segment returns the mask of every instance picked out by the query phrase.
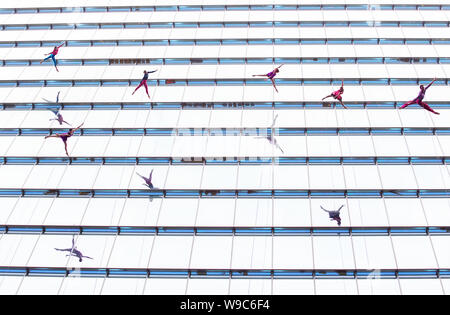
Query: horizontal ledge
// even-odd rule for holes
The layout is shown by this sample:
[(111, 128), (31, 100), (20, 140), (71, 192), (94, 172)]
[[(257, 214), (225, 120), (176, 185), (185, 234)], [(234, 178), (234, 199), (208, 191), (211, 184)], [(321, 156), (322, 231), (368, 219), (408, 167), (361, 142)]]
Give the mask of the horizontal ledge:
[[(110, 66), (159, 65), (259, 65), (286, 64), (297, 65), (301, 64), (314, 66), (327, 64), (338, 65), (351, 65), (355, 64), (362, 65), (382, 65), (399, 64), (403, 65), (416, 64), (420, 65), (439, 64), (450, 64), (450, 57), (425, 57), (421, 56), (409, 57), (387, 57), (383, 56), (363, 57), (348, 56), (346, 57), (273, 57), (237, 57), (231, 58), (219, 56), (215, 57), (179, 58), (111, 58), (103, 59), (95, 58), (80, 59), (76, 58), (64, 59), (58, 59), (57, 64), (61, 66)], [(4, 59), (0, 60), (0, 66), (5, 67), (26, 67), (30, 66), (37, 67), (47, 67), (51, 62), (40, 63), (41, 60), (28, 58), (26, 59)], [(0, 48), (17, 47), (11, 43), (4, 43), (0, 42)], [(252, 44), (251, 42), (237, 40), (235, 45)], [(30, 42), (25, 47), (39, 47)], [(352, 43), (348, 43), (342, 40), (342, 44), (357, 44), (354, 39)], [(93, 46), (85, 45), (80, 42), (80, 46), (99, 47), (94, 45)], [(446, 42), (450, 45), (450, 37)], [(211, 47), (215, 42), (211, 40)], [(192, 43), (186, 42), (186, 46)]]
[[(309, 128), (217, 128), (82, 128), (77, 130), (73, 135), (88, 136), (252, 136), (264, 138), (274, 136), (306, 136), (304, 135), (317, 136), (350, 135), (408, 135), (450, 135), (450, 128), (436, 127), (368, 127), (334, 128), (317, 128), (313, 127)], [(0, 128), (0, 138), (3, 136), (39, 136), (39, 137), (61, 133), (68, 132), (69, 128)]]
[(7, 165), (268, 165), (272, 164), (281, 165), (385, 165), (445, 165), (450, 164), (450, 157), (446, 156), (420, 157), (422, 156), (373, 157), (360, 157), (356, 156), (336, 157), (331, 156), (327, 157), (281, 156), (267, 156), (263, 157), (253, 156), (215, 156), (153, 157), (144, 156), (138, 157), (121, 157), (117, 156), (111, 157), (104, 156), (94, 157), (95, 156), (88, 157), (78, 156), (74, 157), (48, 156), (31, 157), (11, 156), (4, 156), (0, 158), (0, 164)]
[(399, 5), (378, 4), (372, 5), (363, 3), (359, 4), (353, 4), (338, 3), (334, 4), (301, 4), (297, 5), (293, 4), (279, 5), (256, 4), (228, 5), (159, 5), (140, 5), (128, 6), (124, 5), (100, 6), (91, 6), (69, 7), (58, 6), (34, 7), (4, 8), (0, 10), (0, 14), (19, 14), (42, 13), (60, 13), (83, 12), (149, 12), (158, 11), (156, 12), (178, 11), (222, 11), (245, 10), (260, 11), (269, 10), (282, 11), (305, 10), (400, 10), (450, 10), (450, 5), (432, 4), (397, 4)]
[[(179, 110), (183, 109), (190, 110), (214, 109), (221, 110), (226, 109), (230, 110), (237, 109), (244, 109), (248, 110), (253, 109), (321, 109), (319, 110), (328, 109), (332, 110), (341, 107), (334, 102), (329, 103), (313, 101), (309, 102), (302, 101), (294, 102), (196, 102), (81, 102), (73, 103), (61, 101), (58, 106), (50, 103), (40, 103), (36, 102), (22, 103), (17, 102), (13, 103), (0, 103), (0, 110), (46, 110), (50, 109), (75, 110), (140, 110), (144, 109), (165, 110)], [(391, 102), (387, 101), (383, 102), (362, 101), (360, 102), (350, 101), (345, 104), (350, 109), (393, 109), (398, 108), (403, 105), (403, 102)], [(429, 105), (436, 108), (450, 109), (450, 102), (428, 102)], [(408, 109), (423, 109), (417, 105), (410, 105)]]
[(0, 276), (43, 276), (76, 277), (96, 277), (103, 278), (108, 277), (145, 278), (223, 278), (227, 279), (232, 278), (301, 279), (404, 279), (412, 278), (417, 279), (430, 278), (428, 279), (446, 278), (450, 277), (450, 269), (336, 269), (164, 269), (142, 268), (82, 268), (76, 267), (72, 268), (56, 267), (22, 267), (0, 266)]
[(314, 27), (373, 27), (422, 27), (426, 26), (435, 27), (449, 27), (449, 20), (443, 20), (439, 21), (431, 20), (424, 20), (420, 21), (414, 20), (407, 21), (403, 20), (355, 20), (351, 21), (345, 20), (309, 20), (287, 21), (258, 20), (251, 21), (245, 20), (225, 21), (192, 21), (174, 22), (170, 21), (158, 22), (143, 22), (139, 21), (131, 22), (122, 22), (119, 18), (117, 21), (105, 23), (100, 22), (78, 23), (75, 20), (64, 23), (28, 23), (0, 24), (0, 30), (7, 31), (11, 30), (68, 29), (106, 29), (110, 28), (129, 29), (149, 29), (153, 28), (157, 29), (166, 28), (224, 28), (247, 27), (265, 27), (269, 28), (278, 27), (303, 27), (307, 28)]
[(154, 198), (450, 198), (450, 189), (360, 189), (356, 190), (342, 189), (318, 189), (314, 190), (306, 189), (285, 189), (281, 190), (273, 189), (226, 189), (222, 190), (204, 189), (30, 189), (0, 188), (0, 197), (47, 197), (51, 198), (58, 197), (62, 198), (67, 197), (96, 198), (149, 198), (150, 202)]
[[(140, 84), (140, 80), (120, 79), (105, 79), (55, 80), (10, 80), (6, 78), (0, 81), (0, 88), (17, 87), (99, 87), (134, 87)], [(272, 82), (266, 78), (237, 78), (229, 79), (225, 78), (213, 79), (208, 78), (202, 79), (177, 79), (166, 78), (162, 79), (151, 79), (147, 81), (150, 88), (157, 86), (237, 86), (241, 87), (248, 86), (265, 86), (272, 89)], [(391, 78), (346, 78), (343, 83), (347, 86), (416, 86), (425, 82), (429, 82), (433, 78), (417, 78), (413, 79)], [(274, 78), (275, 82), (277, 86), (331, 86), (335, 85), (342, 81), (334, 78), (313, 79), (302, 78)], [(438, 78), (434, 86), (450, 86), (450, 79), (442, 78)], [(328, 100), (323, 103), (329, 103), (334, 102), (334, 100)]]
[(204, 235), (215, 236), (286, 236), (331, 236), (335, 235), (348, 236), (373, 236), (390, 235), (394, 236), (401, 235), (421, 236), (428, 235), (450, 235), (450, 226), (442, 226), (438, 227), (430, 226), (402, 226), (398, 227), (394, 226), (379, 226), (363, 227), (359, 226), (345, 227), (324, 227), (318, 226), (312, 227), (308, 226), (300, 227), (278, 227), (258, 226), (254, 227), (238, 226), (231, 227), (223, 226), (199, 226), (195, 227), (191, 226), (87, 226), (65, 225), (0, 225), (0, 234), (37, 234), (60, 235), (84, 234), (85, 235), (196, 235), (200, 236)]

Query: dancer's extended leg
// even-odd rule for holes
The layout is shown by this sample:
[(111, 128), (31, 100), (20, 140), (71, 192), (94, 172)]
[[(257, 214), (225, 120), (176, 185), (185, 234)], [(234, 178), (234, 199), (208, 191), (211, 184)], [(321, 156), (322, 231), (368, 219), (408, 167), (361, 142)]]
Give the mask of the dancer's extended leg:
[(418, 103), (420, 106), (429, 111), (435, 114), (439, 115), (441, 114), (435, 111), (427, 104), (421, 101), (421, 102)]
[(136, 88), (132, 94), (133, 96), (135, 92), (143, 85), (144, 85), (144, 81), (141, 81), (140, 83)]
[(53, 61), (55, 68), (57, 71), (58, 73), (59, 71), (57, 66), (57, 62), (55, 56), (56, 55), (51, 54), (53, 55), (50, 55)]
[(64, 141), (65, 151), (67, 156), (69, 156), (67, 148), (67, 141)]
[(413, 101), (410, 101), (404, 104), (399, 108), (402, 109), (403, 109), (410, 105), (415, 104), (416, 102), (416, 100), (411, 100)]
[(346, 109), (348, 109), (345, 105), (341, 99), (339, 99), (340, 104)]
[(45, 58), (41, 61), (40, 62), (41, 65), (43, 62), (48, 60), (48, 59), (52, 58), (52, 55), (49, 55), (49, 56)]
[(278, 93), (277, 87), (276, 87), (274, 79), (272, 79), (274, 78), (270, 79), (272, 83), (274, 88), (275, 88), (276, 92)]
[(148, 96), (149, 99), (150, 97), (148, 90), (148, 86), (146, 81), (144, 81), (143, 84), (145, 88), (147, 96)]

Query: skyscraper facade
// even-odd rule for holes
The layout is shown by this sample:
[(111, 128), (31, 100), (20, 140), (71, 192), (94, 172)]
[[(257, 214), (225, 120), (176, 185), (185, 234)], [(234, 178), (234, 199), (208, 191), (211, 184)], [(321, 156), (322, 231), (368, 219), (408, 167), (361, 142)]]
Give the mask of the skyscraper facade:
[(4, 1), (0, 9), (0, 294), (450, 294), (450, 116), (449, 81), (450, 67), (450, 1), (446, 0), (240, 0), (164, 0), (44, 0)]

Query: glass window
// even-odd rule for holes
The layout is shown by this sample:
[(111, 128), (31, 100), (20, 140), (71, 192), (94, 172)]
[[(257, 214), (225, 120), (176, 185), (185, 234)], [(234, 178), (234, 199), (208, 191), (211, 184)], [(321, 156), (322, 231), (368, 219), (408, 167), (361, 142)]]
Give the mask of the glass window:
[(316, 295), (332, 295), (337, 294), (344, 295), (342, 294), (351, 295), (356, 295), (358, 291), (356, 279), (321, 279), (315, 281)]
[(437, 198), (436, 199), (432, 198), (428, 199), (428, 198), (421, 199), (421, 201), (424, 209), (427, 221), (430, 226), (440, 226), (447, 225), (448, 222), (450, 222), (450, 200)]
[(425, 268), (423, 269), (437, 268), (437, 266), (435, 258), (429, 237), (425, 236), (417, 236), (413, 237), (409, 236), (397, 236), (392, 238), (392, 240), (395, 252), (397, 263), (399, 269), (416, 269)]
[(124, 235), (116, 237), (116, 238), (109, 262), (108, 263), (108, 267), (113, 268), (146, 268), (148, 264), (149, 259), (152, 248), (153, 240), (154, 236), (144, 236)]
[(411, 166), (407, 165), (378, 165), (380, 176), (382, 183), (384, 189), (417, 189), (417, 186)]
[(388, 226), (389, 222), (386, 213), (384, 201), (381, 199), (347, 199), (348, 206), (348, 210), (350, 217), (351, 222), (353, 226)]
[(442, 286), (440, 282), (440, 279), (401, 279), (399, 280), (403, 296), (404, 295), (443, 295)]
[(224, 136), (213, 136), (208, 138), (206, 151), (205, 152), (205, 158), (215, 158), (215, 162), (230, 162), (234, 161), (234, 157), (239, 156), (239, 151), (240, 137), (236, 136), (226, 136), (226, 130), (221, 129), (218, 133), (223, 130)]
[(164, 199), (159, 213), (158, 220), (157, 224), (161, 226), (194, 226), (197, 214), (198, 204), (198, 199), (186, 199)]
[(313, 157), (324, 156), (332, 156), (334, 157), (341, 156), (341, 151), (340, 147), (339, 138), (335, 136), (312, 136), (308, 137), (307, 136), (308, 155)]
[(400, 295), (401, 293), (398, 279), (379, 279), (375, 278), (373, 279), (357, 279), (358, 286), (358, 290), (359, 294), (366, 295)]
[(228, 227), (233, 226), (234, 222), (235, 204), (235, 199), (200, 199), (199, 203), (198, 212), (196, 223), (197, 226), (201, 226), (212, 227), (221, 226)]
[[(396, 263), (394, 254), (390, 239), (388, 236), (380, 236), (376, 237), (370, 236), (360, 236), (352, 238), (356, 262), (356, 268), (361, 269), (396, 269)], [(377, 276), (375, 273), (373, 277)]]
[(146, 279), (137, 279), (115, 278), (105, 278), (101, 293), (103, 295), (138, 295), (142, 294), (145, 285)]
[(409, 152), (405, 140), (404, 136), (372, 136), (373, 141), (375, 150), (377, 156), (409, 156)]
[(345, 189), (345, 184), (344, 180), (343, 171), (340, 165), (333, 166), (327, 165), (308, 165), (310, 184), (310, 189)]
[(150, 201), (146, 198), (128, 198), (125, 203), (122, 212), (119, 223), (120, 226), (156, 226), (156, 224), (162, 201), (162, 199), (154, 199)]
[(52, 199), (48, 198), (38, 198), (34, 199), (24, 198), (19, 200), (15, 206), (14, 210), (8, 218), (7, 223), (11, 225), (42, 225), (44, 220), (53, 201)]
[(312, 295), (315, 293), (314, 284), (315, 280), (305, 279), (273, 279), (273, 294), (292, 295)]
[(117, 226), (121, 216), (123, 209), (124, 204), (126, 200), (123, 198), (119, 199), (113, 198), (92, 198), (88, 205), (83, 217), (81, 224), (89, 226)]
[(354, 190), (363, 189), (382, 189), (377, 169), (373, 166), (366, 166), (360, 165), (354, 166), (348, 165), (344, 165), (343, 167), (347, 189), (356, 189)]
[(89, 199), (81, 198), (55, 198), (45, 218), (43, 224), (48, 225), (62, 225), (69, 226), (73, 225), (75, 226), (81, 224), (81, 221), (86, 209)]
[[(368, 141), (368, 136), (340, 136), (340, 141), (342, 153), (343, 156), (356, 157), (371, 156), (375, 156), (374, 145), (373, 147), (372, 141)], [(379, 156), (381, 154), (377, 152)]]
[[(216, 269), (228, 269), (230, 265), (231, 261), (232, 237), (214, 236), (203, 236), (199, 237), (195, 237), (191, 255), (190, 268), (196, 269), (197, 268), (211, 268), (212, 265)], [(194, 279), (191, 279), (189, 283), (191, 284)]]
[(448, 268), (449, 265), (450, 267), (450, 254), (448, 250), (449, 246), (448, 238), (444, 236), (432, 236), (431, 239), (433, 246), (434, 251), (436, 255), (438, 262), (440, 268)]
[(24, 277), (19, 289), (17, 292), (18, 295), (54, 295), (58, 294), (61, 284), (64, 278), (60, 277)]
[(13, 295), (17, 294), (17, 292), (24, 278), (19, 276), (3, 276), (1, 277), (0, 278), (0, 294), (5, 295)]
[(91, 278), (85, 277), (81, 278), (76, 276), (73, 277), (69, 276), (64, 279), (58, 294), (67, 295), (80, 295), (87, 294), (96, 295), (100, 294), (100, 290), (102, 289), (104, 280), (103, 278)]
[(448, 171), (444, 165), (413, 165), (414, 171), (418, 184), (421, 189), (448, 189), (450, 186), (450, 179)]
[(281, 237), (273, 237), (273, 269), (314, 269), (313, 259), (312, 254), (313, 250), (311, 237), (308, 236), (304, 237), (285, 236)]
[[(109, 141), (107, 146), (103, 154), (104, 156), (111, 157), (134, 157), (138, 156), (137, 153), (141, 144), (142, 138), (133, 136), (112, 136), (114, 137), (109, 137)], [(147, 137), (152, 140), (153, 137)]]
[(228, 279), (189, 279), (186, 294), (191, 295), (224, 295), (228, 294), (229, 290), (229, 286), (230, 280)]
[(0, 179), (2, 188), (16, 188), (21, 187), (27, 178), (30, 172), (33, 167), (32, 165), (2, 165), (0, 168)]
[(176, 137), (170, 136), (143, 136), (139, 148), (138, 156), (146, 157), (153, 156), (167, 157), (172, 155), (172, 148), (175, 141)]
[(268, 279), (230, 279), (230, 294), (241, 294), (239, 295), (260, 294), (267, 295), (271, 294), (272, 288), (272, 280)]
[(21, 136), (15, 138), (14, 142), (12, 143), (7, 151), (7, 156), (36, 156), (42, 147), (45, 146), (47, 141), (44, 141), (43, 137), (31, 136)]
[(274, 221), (272, 225), (282, 227), (303, 227), (311, 225), (311, 214), (309, 200), (305, 199), (273, 199), (273, 204), (274, 210), (273, 209)]
[(350, 238), (344, 237), (330, 236), (326, 237), (316, 236), (312, 237), (314, 245), (313, 244), (314, 256), (314, 267), (317, 269), (355, 269), (355, 264), (352, 246)]
[(149, 263), (149, 268), (188, 268), (192, 248), (193, 238), (192, 236), (157, 236), (154, 243)]
[(237, 185), (237, 189), (272, 189), (272, 180), (273, 169), (271, 165), (247, 165), (239, 168), (238, 178)]
[[(187, 282), (192, 280), (185, 278), (183, 279), (177, 279), (165, 278), (161, 279), (155, 278), (148, 278), (144, 290), (144, 294), (161, 295), (169, 295), (176, 294), (180, 295), (186, 293)], [(175, 261), (178, 259), (172, 259)]]
[(238, 171), (238, 167), (229, 165), (225, 166), (224, 165), (216, 166), (209, 165), (204, 167), (203, 175), (202, 179), (201, 188), (204, 189), (236, 189), (236, 182)]
[(234, 222), (235, 226), (242, 227), (253, 227), (272, 226), (272, 203), (271, 199), (243, 199), (245, 198), (239, 199), (239, 197), (236, 201), (236, 206)]

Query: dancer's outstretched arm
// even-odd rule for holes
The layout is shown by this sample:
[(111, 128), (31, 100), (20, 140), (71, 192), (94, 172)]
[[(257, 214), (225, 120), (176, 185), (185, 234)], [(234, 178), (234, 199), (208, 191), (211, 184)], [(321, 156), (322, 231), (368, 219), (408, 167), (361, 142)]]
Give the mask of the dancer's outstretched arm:
[(321, 206), (320, 207), (321, 209), (328, 213), (331, 212), (325, 209)]
[(77, 131), (79, 129), (84, 125), (84, 122), (82, 123), (77, 127), (73, 130), (73, 132)]
[(434, 78), (425, 88), (426, 91), (436, 80), (436, 78)]
[(345, 205), (341, 205), (341, 207), (336, 211), (340, 212), (340, 211), (344, 206)]
[(136, 172), (136, 174), (142, 178), (142, 179), (146, 181), (147, 179), (147, 178)]
[(71, 251), (71, 249), (62, 249), (54, 248), (55, 250), (60, 251)]
[(45, 137), (45, 139), (53, 137), (58, 138), (56, 137), (60, 137), (60, 135), (58, 134), (51, 134), (53, 135), (49, 135)]

